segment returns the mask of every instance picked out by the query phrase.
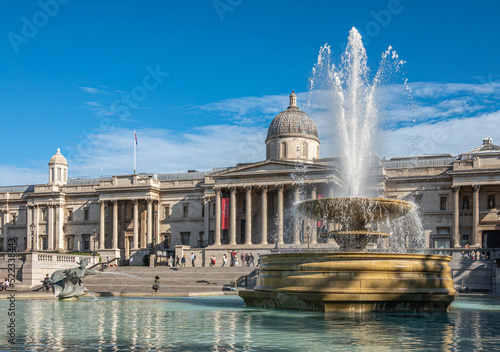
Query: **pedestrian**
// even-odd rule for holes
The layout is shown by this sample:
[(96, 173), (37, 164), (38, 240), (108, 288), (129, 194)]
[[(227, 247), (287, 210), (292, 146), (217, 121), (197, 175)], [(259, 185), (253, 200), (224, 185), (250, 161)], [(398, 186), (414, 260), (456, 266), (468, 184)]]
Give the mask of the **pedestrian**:
[(249, 256), (249, 261), (247, 262), (247, 266), (255, 266), (254, 259), (254, 257), (252, 253), (250, 253)]
[(169, 256), (168, 262), (168, 266), (171, 267), (173, 267), (173, 256)]
[(243, 268), (246, 264), (246, 260), (245, 262), (246, 256), (244, 252), (242, 252), (240, 256), (241, 260), (241, 265)]
[(257, 254), (257, 259), (258, 257), (257, 263), (257, 267), (261, 267), (262, 263), (261, 259), (260, 258), (260, 254)]
[(228, 266), (227, 263), (227, 258), (226, 254), (223, 254), (223, 260), (222, 267), (226, 267)]
[(153, 289), (155, 293), (159, 292), (160, 286), (159, 282), (160, 278), (159, 276), (155, 276), (155, 280), (153, 284), (152, 289)]
[(213, 254), (210, 261), (210, 266), (215, 267), (216, 265), (216, 258), (215, 254)]
[(191, 256), (192, 267), (195, 267), (195, 264), (196, 256), (192, 251)]
[(132, 258), (131, 256), (129, 260), (129, 265), (132, 266), (133, 266), (134, 260), (133, 256)]
[(46, 276), (43, 281), (43, 289), (47, 292), (49, 292), (50, 286), (50, 280), (51, 282), (49, 275), (50, 274), (46, 274)]
[(7, 291), (8, 286), (9, 288), (10, 283), (6, 277), (4, 280), (4, 281), (0, 287), (0, 291)]
[(176, 259), (175, 265), (176, 267), (180, 266), (180, 260), (178, 255), (177, 254)]
[(230, 265), (233, 266), (234, 266), (237, 253), (240, 253), (238, 252), (240, 251), (236, 252), (233, 250), (227, 252), (230, 253), (231, 257), (231, 261)]
[(186, 264), (186, 255), (183, 255), (182, 259), (181, 257), (181, 268), (185, 268)]

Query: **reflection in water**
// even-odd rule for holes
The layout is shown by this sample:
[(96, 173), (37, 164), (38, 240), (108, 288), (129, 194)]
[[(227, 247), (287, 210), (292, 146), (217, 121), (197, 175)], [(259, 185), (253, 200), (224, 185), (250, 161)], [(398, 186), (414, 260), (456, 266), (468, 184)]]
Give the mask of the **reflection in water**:
[[(17, 301), (16, 314), (17, 345), (13, 346), (13, 350), (53, 350), (62, 351), (85, 350), (112, 351), (164, 350), (177, 351), (274, 351), (278, 350), (297, 351), (450, 351), (493, 350), (497, 349), (497, 333), (500, 329), (500, 324), (497, 317), (500, 312), (500, 302), (491, 300), (478, 301), (461, 299), (453, 304), (453, 310), (446, 314), (348, 314), (248, 309), (237, 295), (224, 297), (153, 299), (127, 298), (81, 299), (77, 301), (49, 301), (45, 300)], [(7, 301), (0, 301), (0, 311), (6, 312)]]

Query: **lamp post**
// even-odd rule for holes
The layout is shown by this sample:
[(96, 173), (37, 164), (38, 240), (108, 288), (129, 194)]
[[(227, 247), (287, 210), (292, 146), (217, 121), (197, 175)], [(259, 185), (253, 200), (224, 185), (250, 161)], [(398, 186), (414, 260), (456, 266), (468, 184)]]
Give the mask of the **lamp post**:
[(96, 246), (95, 244), (98, 238), (98, 235), (95, 229), (94, 230), (92, 235), (93, 241), (93, 245), (94, 257), (96, 254)]
[(307, 235), (307, 239), (308, 249), (310, 249), (311, 237), (311, 227), (308, 225), (306, 229)]
[(275, 249), (277, 249), (279, 248), (278, 243), (278, 228), (280, 221), (279, 215), (277, 213), (275, 217), (274, 216), (275, 232), (274, 238), (275, 240)]
[(31, 246), (30, 251), (33, 252), (34, 250), (33, 246), (34, 244), (34, 233), (36, 226), (32, 221), (32, 224), (30, 226), (31, 234), (30, 238)]

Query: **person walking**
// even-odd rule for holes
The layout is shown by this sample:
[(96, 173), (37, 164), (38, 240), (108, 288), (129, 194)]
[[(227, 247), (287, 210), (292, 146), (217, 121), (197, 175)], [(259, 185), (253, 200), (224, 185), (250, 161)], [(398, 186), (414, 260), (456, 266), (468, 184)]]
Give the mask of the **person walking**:
[(173, 267), (173, 256), (169, 256), (168, 262), (168, 266), (171, 267)]
[(227, 263), (227, 258), (226, 254), (223, 254), (223, 260), (222, 267), (226, 267), (228, 266)]
[(186, 255), (182, 255), (184, 256), (181, 258), (181, 269), (184, 268), (185, 268), (186, 264)]
[(230, 253), (231, 257), (231, 261), (230, 265), (233, 266), (234, 266), (235, 262), (237, 258), (236, 257), (237, 253), (240, 253), (238, 252), (240, 251), (236, 252), (233, 250), (227, 252)]
[(134, 260), (134, 258), (132, 257), (130, 257), (129, 262), (129, 266), (133, 266)]
[(249, 257), (249, 261), (247, 262), (247, 266), (254, 266), (255, 268), (254, 257), (253, 255), (250, 251)]
[(192, 267), (195, 267), (195, 264), (196, 256), (192, 251), (191, 256)]
[(176, 259), (175, 265), (176, 267), (180, 266), (180, 260), (178, 255), (177, 254)]

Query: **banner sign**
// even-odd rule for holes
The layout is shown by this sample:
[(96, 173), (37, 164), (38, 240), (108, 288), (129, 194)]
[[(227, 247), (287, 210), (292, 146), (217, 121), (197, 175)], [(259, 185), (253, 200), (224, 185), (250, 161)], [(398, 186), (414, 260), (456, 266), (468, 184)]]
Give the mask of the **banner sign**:
[(229, 229), (229, 198), (222, 198), (222, 224), (221, 229)]

